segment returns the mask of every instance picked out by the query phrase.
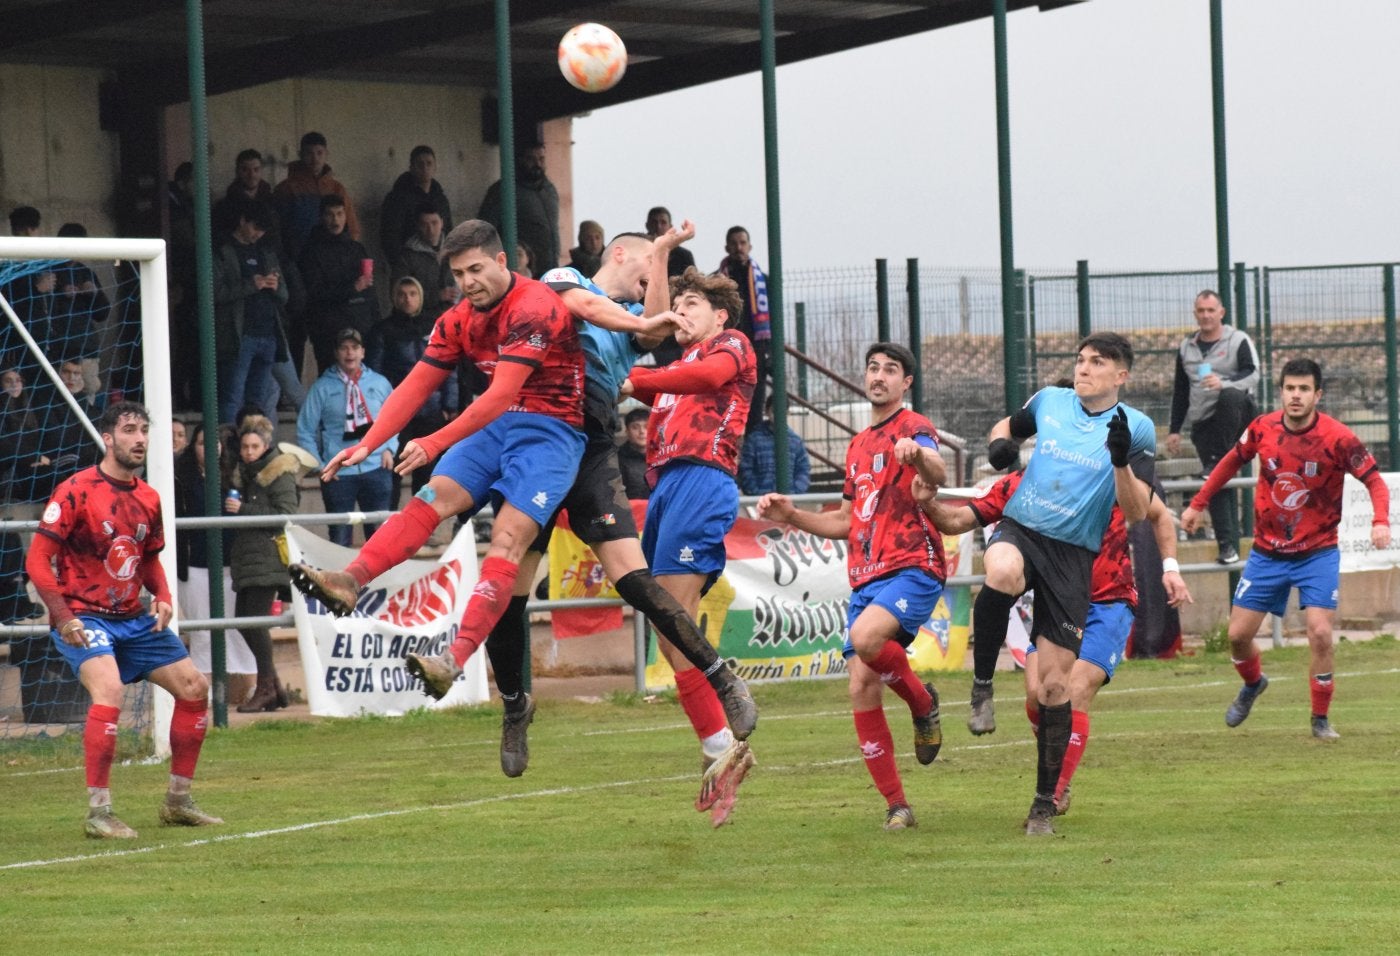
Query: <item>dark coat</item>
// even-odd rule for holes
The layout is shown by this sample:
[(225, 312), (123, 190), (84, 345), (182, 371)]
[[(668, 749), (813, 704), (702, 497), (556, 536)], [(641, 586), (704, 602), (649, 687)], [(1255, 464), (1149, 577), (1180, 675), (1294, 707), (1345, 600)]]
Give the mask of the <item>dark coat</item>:
[(386, 196), (381, 209), (380, 228), (381, 248), (386, 259), (391, 263), (396, 262), (404, 243), (416, 231), (418, 210), (425, 202), (431, 204), (442, 218), (444, 234), (453, 228), (452, 214), (449, 200), (438, 181), (433, 179), (427, 194), (421, 190), (411, 172), (404, 172), (397, 179), (392, 189)]
[[(296, 457), (273, 447), (255, 462), (239, 464), (233, 475), (232, 485), (243, 493), (239, 515), (295, 514), (299, 509), (297, 481), (300, 466)], [(248, 587), (278, 587), (289, 582), (287, 570), (278, 553), (275, 540), (281, 530), (274, 528), (251, 528), (236, 531), (230, 553), (229, 561), (235, 592)]]

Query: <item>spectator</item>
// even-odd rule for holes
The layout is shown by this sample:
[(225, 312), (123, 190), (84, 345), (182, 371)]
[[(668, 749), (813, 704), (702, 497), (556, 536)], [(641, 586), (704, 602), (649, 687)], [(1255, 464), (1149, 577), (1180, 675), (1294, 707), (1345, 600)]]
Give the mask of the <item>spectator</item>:
[(274, 409), (272, 366), (289, 358), (282, 312), (288, 298), (286, 285), (282, 283), (277, 252), (261, 241), (270, 220), (270, 212), (265, 206), (246, 200), (239, 202), (238, 224), (214, 261), (214, 287), (216, 342), (220, 363), (227, 373), (221, 377), (220, 418), (229, 422), (248, 398), (263, 408)]
[(322, 220), (321, 200), (328, 196), (339, 196), (345, 210), (345, 226), (351, 239), (359, 240), (360, 228), (354, 206), (345, 188), (332, 174), (331, 167), (327, 164), (328, 150), (325, 137), (320, 132), (308, 132), (300, 139), (300, 160), (289, 163), (286, 178), (274, 188), (273, 195), (283, 234), (283, 250), (290, 260), (299, 260), (315, 228)]
[[(648, 236), (654, 239), (668, 232), (672, 227), (672, 217), (670, 212), (665, 206), (655, 206), (647, 212), (646, 231)], [(694, 254), (682, 245), (674, 246), (669, 254), (667, 269), (668, 275), (673, 277), (683, 274), (686, 269), (695, 266)]]
[(403, 243), (396, 259), (392, 260), (394, 280), (409, 276), (417, 281), (423, 298), (422, 315), (431, 322), (457, 302), (458, 293), (449, 265), (439, 257), (445, 223), (439, 210), (425, 201), (418, 207), (414, 233)]
[(189, 443), (188, 428), (183, 420), (174, 417), (172, 421), (172, 450), (174, 457), (178, 458), (186, 449)]
[[(393, 387), (400, 385), (423, 355), (435, 323), (423, 307), (423, 291), (417, 280), (406, 275), (395, 282), (393, 293), (394, 307), (390, 314), (375, 325), (366, 341), (366, 364), (387, 378)], [(441, 386), (426, 399), (398, 436), (400, 445), (434, 432), (456, 416), (459, 408), (458, 375), (448, 376)], [(432, 475), (432, 465), (426, 465), (411, 472), (411, 489), (416, 494)], [(393, 484), (393, 508), (398, 509), (399, 483)]]
[[(207, 473), (203, 426), (200, 422), (191, 429), (192, 442), (175, 460), (175, 505), (177, 517), (202, 517), (206, 515), (205, 487), (211, 480), (219, 483), (221, 491), (226, 493), (230, 474), (222, 458), (212, 477)], [(178, 578), (177, 589), (182, 619), (206, 619), (211, 615), (210, 584), (206, 531), (176, 534), (175, 539)], [(243, 636), (237, 630), (227, 630), (225, 634), (226, 670), (229, 678), (228, 701), (236, 705), (244, 703), (252, 690), (257, 665)], [(182, 627), (182, 634), (188, 641), (191, 656), (197, 669), (208, 677), (212, 676), (211, 636), (209, 630), (192, 630)], [(236, 601), (228, 564), (234, 532), (227, 529), (223, 532), (222, 571), (225, 616), (232, 616)], [(224, 442), (220, 441), (221, 457)]]
[[(35, 470), (48, 467), (51, 462), (40, 454), (40, 428), (38, 418), (30, 407), (21, 373), (16, 369), (7, 369), (0, 373), (0, 516), (7, 520), (31, 520), (38, 517), (41, 504), (31, 500)], [(7, 624), (37, 616), (42, 611), (31, 602), (27, 593), (24, 560), (27, 543), (18, 533), (2, 533), (0, 537), (0, 621)]]
[(392, 264), (398, 261), (406, 240), (418, 230), (421, 211), (425, 204), (433, 208), (440, 218), (440, 231), (450, 230), (453, 224), (450, 203), (442, 187), (434, 177), (436, 166), (435, 153), (429, 145), (417, 145), (410, 153), (409, 169), (400, 175), (385, 198), (381, 209), (380, 228), (381, 249), (387, 261)]
[[(275, 208), (272, 188), (262, 176), (263, 166), (262, 154), (256, 149), (244, 149), (238, 153), (235, 162), (235, 178), (228, 186), (223, 197), (214, 204), (211, 216), (215, 244), (237, 226), (237, 213), (241, 200), (250, 200), (264, 204), (270, 209)], [(265, 238), (281, 252), (282, 236), (277, 214), (273, 211)]]
[(300, 259), (301, 271), (307, 294), (306, 327), (316, 358), (319, 375), (335, 364), (335, 336), (341, 328), (354, 328), (363, 336), (375, 322), (375, 306), (373, 296), (368, 291), (373, 283), (373, 262), (364, 246), (352, 237), (347, 225), (348, 207), (342, 196), (328, 195), (321, 199), (321, 221), (312, 234)]
[[(361, 333), (353, 328), (344, 328), (335, 336), (336, 363), (313, 384), (297, 421), (297, 444), (317, 456), (322, 463), (331, 461), (338, 452), (358, 444), (380, 412), (393, 387), (384, 376), (364, 365), (365, 349)], [(391, 508), (392, 488), (397, 476), (392, 469), (399, 439), (392, 437), (377, 454), (372, 454), (358, 465), (341, 467), (333, 479), (320, 485), (327, 512), (386, 511)], [(329, 540), (345, 547), (351, 546), (352, 530), (349, 525), (332, 525)], [(366, 539), (373, 534), (378, 524), (366, 524), (363, 531)]]
[[(777, 491), (777, 470), (776, 466), (777, 444), (772, 411), (772, 396), (765, 401), (763, 419), (745, 437), (741, 454), (738, 477), (741, 488), (746, 495), (762, 495)], [(810, 460), (802, 438), (788, 426), (787, 450), (792, 494), (804, 494), (810, 486)]]
[(529, 278), (535, 278), (535, 257), (530, 247), (522, 242), (516, 245), (516, 262), (514, 271), (520, 275)]
[[(232, 475), (231, 486), (241, 492), (241, 498), (225, 497), (224, 508), (227, 514), (264, 515), (297, 513), (299, 502), (297, 480), (301, 466), (295, 455), (279, 451), (273, 444), (273, 423), (263, 415), (249, 415), (239, 429), (239, 463)], [(279, 551), (277, 529), (251, 528), (235, 532), (229, 559), (236, 598), (234, 614), (238, 617), (269, 616), (279, 588), (289, 582), (287, 570)], [(288, 699), (275, 669), (270, 631), (266, 628), (239, 628), (256, 661), (257, 681), (252, 697), (237, 708), (240, 713), (277, 710), (287, 706)]]
[[(99, 369), (102, 344), (97, 323), (105, 324), (110, 312), (110, 301), (100, 286), (92, 269), (81, 263), (71, 260), (56, 267), (55, 305), (46, 352), (51, 359), (77, 359), (83, 372), (84, 390), (94, 397), (103, 389)], [(80, 223), (65, 223), (58, 231), (59, 238), (87, 238), (88, 232)]]
[(55, 486), (80, 469), (97, 463), (103, 457), (103, 450), (86, 426), (88, 422), (97, 422), (106, 406), (105, 397), (94, 399), (85, 392), (83, 369), (77, 361), (68, 360), (61, 363), (58, 371), (69, 396), (77, 407), (76, 412), (63, 397), (55, 396), (43, 408), (38, 442), (41, 455), (51, 461), (47, 473), (41, 477), (36, 471), (35, 494), (47, 499)]
[[(54, 296), (57, 283), (56, 273), (47, 271), (24, 273), (0, 287), (0, 292), (11, 305), (17, 316), (34, 337), (41, 342), (47, 339), (50, 319), (54, 310)], [(0, 369), (20, 369), (26, 379), (33, 379), (33, 372), (37, 365), (24, 342), (14, 331), (7, 317), (0, 315), (4, 320), (0, 325)], [(41, 217), (38, 210), (29, 206), (19, 206), (10, 211), (9, 218), (11, 234), (16, 237), (36, 237), (40, 235)]]
[[(545, 174), (545, 147), (536, 141), (522, 145), (516, 152), (516, 196), (517, 240), (533, 252), (532, 269), (541, 273), (558, 266), (560, 256), (559, 217), (559, 198), (556, 188)], [(500, 232), (503, 222), (500, 180), (489, 187), (480, 207), (478, 218), (488, 221)]]
[[(1195, 298), (1194, 313), (1199, 329), (1181, 341), (1176, 361), (1170, 424), (1165, 444), (1172, 456), (1180, 452), (1182, 424), (1190, 423), (1192, 443), (1207, 475), (1234, 446), (1256, 414), (1253, 392), (1260, 373), (1254, 345), (1246, 333), (1223, 323), (1226, 313), (1218, 293), (1205, 289)], [(1221, 565), (1239, 562), (1239, 518), (1238, 495), (1236, 489), (1224, 489), (1210, 500), (1209, 507)]]
[(650, 498), (651, 488), (646, 479), (647, 466), (646, 461), (647, 425), (650, 415), (650, 408), (635, 408), (626, 413), (624, 418), (625, 436), (618, 449), (618, 460), (627, 499), (644, 500)]
[(748, 428), (752, 429), (759, 423), (765, 403), (770, 363), (771, 330), (765, 275), (761, 268), (750, 256), (751, 246), (748, 230), (741, 226), (732, 226), (726, 234), (726, 255), (716, 273), (728, 276), (738, 285), (742, 307), (742, 313), (736, 328), (752, 341), (758, 365), (758, 378), (749, 415)]
[(604, 247), (604, 231), (600, 224), (592, 220), (585, 220), (580, 224), (578, 236), (578, 246), (570, 250), (571, 259), (568, 266), (580, 272), (583, 276), (591, 278), (601, 267), (601, 258)]

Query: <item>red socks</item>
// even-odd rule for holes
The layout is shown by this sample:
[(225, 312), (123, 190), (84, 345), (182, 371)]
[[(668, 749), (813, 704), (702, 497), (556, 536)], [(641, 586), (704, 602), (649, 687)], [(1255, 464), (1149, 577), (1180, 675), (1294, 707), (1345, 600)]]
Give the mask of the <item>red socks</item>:
[(83, 735), (87, 786), (107, 789), (109, 785), (110, 771), (115, 756), (117, 737), (117, 724), (120, 714), (119, 708), (94, 704), (89, 707)]
[(466, 662), (487, 638), (509, 604), (519, 565), (502, 558), (489, 556), (481, 564), (478, 579), (464, 613), (458, 633), (450, 649), (458, 666), (464, 666)]
[(728, 725), (723, 708), (714, 689), (701, 671), (692, 667), (676, 673), (676, 684), (680, 702), (698, 737), (702, 741), (726, 729)]
[(346, 569), (362, 588), (386, 571), (413, 557), (427, 542), (435, 530), (440, 520), (434, 509), (420, 498), (413, 497), (403, 511), (393, 515), (381, 525), (364, 545), (358, 555)]
[(1032, 728), (1033, 734), (1038, 735), (1040, 727), (1040, 707), (1038, 701), (1032, 698), (1028, 697), (1024, 701), (1026, 714)]
[(1082, 757), (1089, 733), (1090, 725), (1089, 713), (1073, 709), (1071, 716), (1071, 732), (1064, 756), (1060, 775), (1055, 791), (1055, 796), (1058, 800), (1069, 785)]
[(912, 715), (922, 717), (928, 714), (932, 704), (932, 698), (911, 667), (905, 649), (896, 641), (891, 640), (886, 642), (878, 655), (873, 660), (863, 661), (878, 674), (882, 682), (888, 686), (908, 704)]
[(882, 707), (866, 711), (855, 711), (853, 715), (859, 746), (867, 768), (877, 788), (884, 797), (890, 807), (907, 803), (897, 769), (892, 735)]
[(1261, 655), (1255, 654), (1246, 660), (1238, 660), (1232, 659), (1232, 663), (1244, 682), (1251, 685), (1258, 683), (1262, 675)]
[(1310, 680), (1311, 711), (1314, 717), (1327, 717), (1334, 690), (1333, 676), (1331, 672), (1317, 675)]
[(201, 747), (206, 735), (208, 720), (208, 702), (202, 698), (198, 700), (176, 700), (170, 731), (171, 761), (171, 774), (193, 779)]

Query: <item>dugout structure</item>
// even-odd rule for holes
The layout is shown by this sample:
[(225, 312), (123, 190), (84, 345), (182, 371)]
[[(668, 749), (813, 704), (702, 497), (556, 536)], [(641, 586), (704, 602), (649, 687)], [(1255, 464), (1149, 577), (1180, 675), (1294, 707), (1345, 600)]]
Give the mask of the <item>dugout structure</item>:
[[(80, 749), (88, 697), (51, 644), (44, 609), (31, 607), (21, 576), (25, 545), (55, 484), (101, 457), (101, 440), (91, 420), (109, 401), (124, 399), (143, 401), (152, 416), (145, 479), (160, 493), (167, 545), (160, 557), (170, 582), (176, 581), (174, 550), (174, 474), (165, 241), (150, 239), (42, 238), (0, 237), (0, 387), (9, 386), (0, 396), (0, 497), (4, 504), (0, 572), (0, 640), (8, 644), (9, 658), (0, 669), (0, 746), (13, 747), (49, 745), (57, 739)], [(123, 706), (121, 753), (127, 756), (166, 755), (173, 700), (143, 681), (129, 688)], [(71, 382), (75, 364), (83, 368), (83, 385), (76, 393), (59, 372), (66, 362)]]

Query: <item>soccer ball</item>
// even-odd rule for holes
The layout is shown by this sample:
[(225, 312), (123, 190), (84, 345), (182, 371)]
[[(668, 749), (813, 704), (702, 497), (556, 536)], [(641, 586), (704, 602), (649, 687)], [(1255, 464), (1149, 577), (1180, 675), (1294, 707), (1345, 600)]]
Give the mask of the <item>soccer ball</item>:
[(596, 93), (610, 89), (620, 81), (626, 69), (627, 59), (626, 49), (620, 37), (608, 27), (595, 23), (584, 23), (572, 27), (562, 38), (558, 47), (558, 66), (565, 79), (576, 88), (585, 92)]

